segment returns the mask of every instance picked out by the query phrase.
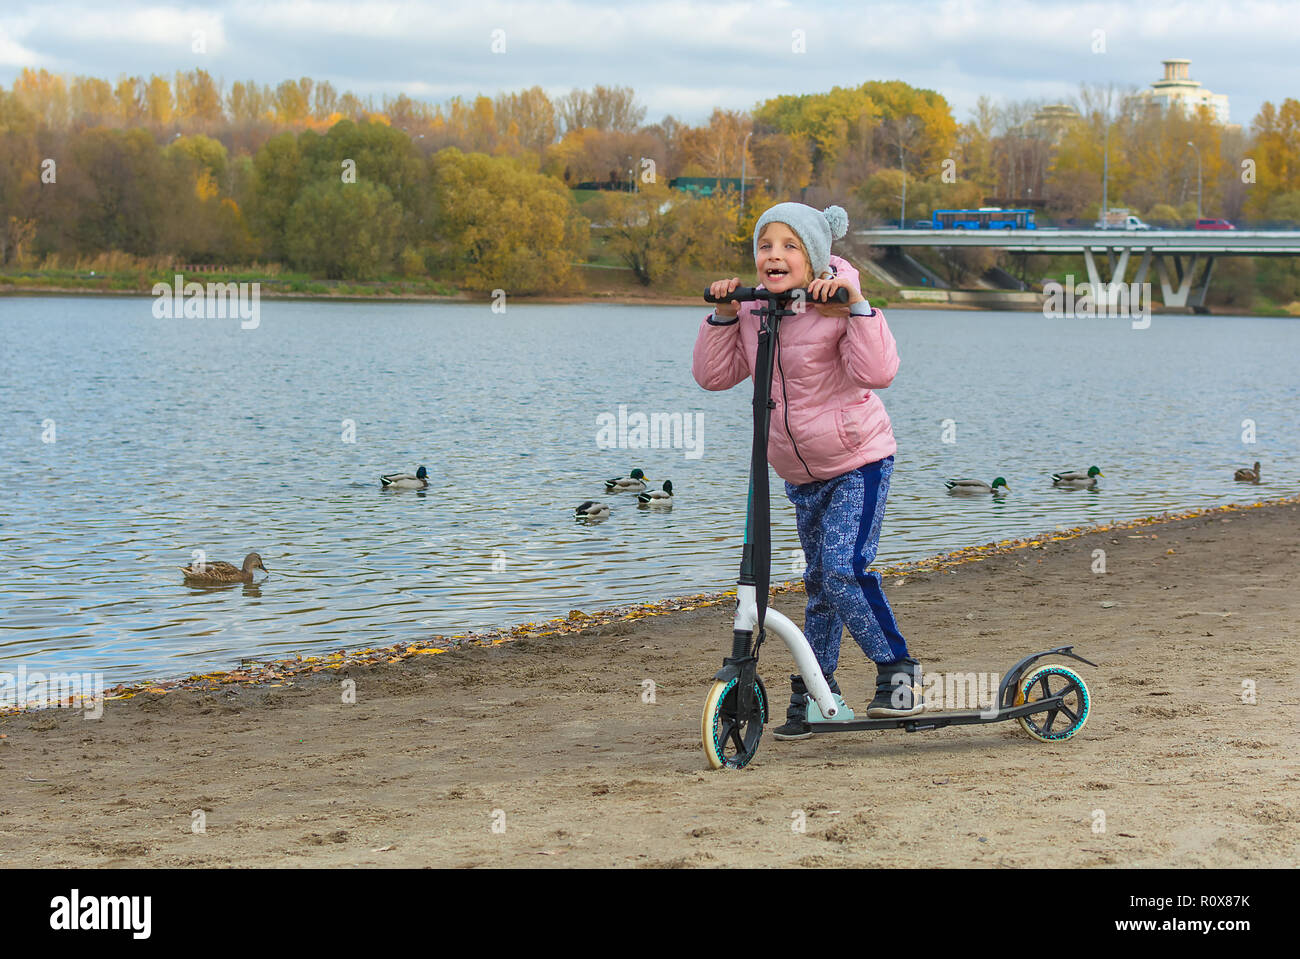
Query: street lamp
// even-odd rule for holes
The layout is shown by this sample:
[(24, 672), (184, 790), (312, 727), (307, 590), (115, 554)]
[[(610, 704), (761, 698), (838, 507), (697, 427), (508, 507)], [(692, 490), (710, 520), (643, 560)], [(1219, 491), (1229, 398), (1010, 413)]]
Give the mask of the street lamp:
[(1108, 156), (1109, 118), (1107, 114), (1104, 130), (1103, 188), (1103, 194), (1101, 218), (1101, 225), (1103, 229), (1109, 229), (1109, 224), (1107, 216), (1108, 208)]
[(742, 168), (740, 206), (740, 214), (742, 223), (744, 222), (745, 202), (745, 183), (746, 169), (747, 147), (748, 141), (753, 134), (752, 130), (744, 139), (742, 146)]
[(902, 172), (902, 187), (899, 230), (905, 229), (906, 188), (907, 187), (904, 155), (902, 138), (900, 137), (899, 143), (900, 159), (900, 169)]
[(1198, 168), (1198, 186), (1197, 215), (1198, 221), (1202, 216), (1202, 175), (1201, 156), (1198, 147), (1191, 141), (1187, 141), (1187, 145), (1192, 148), (1196, 152)]

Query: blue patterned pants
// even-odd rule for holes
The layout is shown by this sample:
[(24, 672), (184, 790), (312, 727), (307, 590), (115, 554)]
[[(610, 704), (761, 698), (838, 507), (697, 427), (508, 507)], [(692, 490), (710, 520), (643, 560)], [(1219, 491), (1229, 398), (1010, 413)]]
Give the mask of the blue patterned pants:
[(894, 460), (891, 456), (828, 480), (796, 485), (786, 482), (786, 492), (795, 507), (798, 530), (807, 565), (804, 574), (807, 602), (804, 632), (828, 680), (837, 668), (842, 631), (845, 626), (870, 659), (877, 663), (890, 663), (910, 655), (883, 592), (880, 573), (868, 568), (875, 558)]

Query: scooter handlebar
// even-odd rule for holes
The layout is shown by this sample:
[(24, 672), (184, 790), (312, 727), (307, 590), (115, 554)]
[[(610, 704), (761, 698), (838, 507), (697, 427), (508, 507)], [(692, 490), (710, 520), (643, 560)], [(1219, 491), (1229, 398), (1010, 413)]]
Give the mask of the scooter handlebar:
[(806, 302), (824, 302), (847, 303), (849, 299), (848, 289), (838, 288), (825, 300), (814, 299), (804, 288), (779, 293), (775, 293), (759, 288), (741, 287), (722, 297), (714, 297), (708, 289), (704, 294), (704, 300), (709, 303), (756, 301), (788, 300), (801, 298)]

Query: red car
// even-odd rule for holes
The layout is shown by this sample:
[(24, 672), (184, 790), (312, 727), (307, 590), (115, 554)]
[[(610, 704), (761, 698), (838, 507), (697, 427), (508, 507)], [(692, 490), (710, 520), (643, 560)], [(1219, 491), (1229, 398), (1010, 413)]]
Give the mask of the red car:
[(1196, 221), (1195, 229), (1200, 230), (1236, 230), (1235, 226), (1226, 219), (1212, 218), (1201, 218)]

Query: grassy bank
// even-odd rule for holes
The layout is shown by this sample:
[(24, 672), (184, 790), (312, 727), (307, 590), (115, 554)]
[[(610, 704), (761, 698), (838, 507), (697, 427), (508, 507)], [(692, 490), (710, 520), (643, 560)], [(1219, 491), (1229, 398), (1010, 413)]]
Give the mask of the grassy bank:
[[(487, 300), (489, 293), (461, 289), (453, 283), (433, 278), (384, 277), (369, 281), (335, 281), (311, 277), (306, 274), (276, 273), (242, 270), (204, 272), (118, 270), (96, 271), (73, 269), (37, 270), (0, 270), (0, 295), (41, 293), (149, 295), (157, 282), (172, 286), (176, 272), (181, 272), (186, 281), (222, 283), (258, 282), (263, 297), (400, 299), (405, 298), (454, 298), (470, 300)], [(567, 289), (544, 295), (520, 295), (516, 298), (536, 302), (563, 302), (592, 299), (634, 303), (699, 304), (702, 292), (723, 273), (685, 269), (670, 282), (649, 286), (640, 283), (630, 269), (609, 261), (578, 265), (575, 269), (575, 282)], [(874, 304), (885, 305), (891, 293), (868, 286), (863, 292)], [(741, 274), (743, 281), (753, 281)]]
[(111, 269), (106, 271), (71, 268), (0, 271), (0, 293), (95, 293), (150, 294), (155, 284), (164, 283), (171, 286), (178, 271), (189, 281), (223, 283), (259, 283), (262, 296), (338, 297), (346, 298), (365, 297), (379, 298), (412, 296), (452, 297), (462, 295), (454, 285), (430, 278), (383, 277), (368, 281), (338, 281), (315, 278), (307, 274), (245, 270), (187, 272), (182, 269)]

